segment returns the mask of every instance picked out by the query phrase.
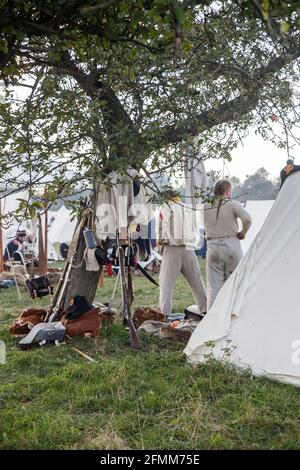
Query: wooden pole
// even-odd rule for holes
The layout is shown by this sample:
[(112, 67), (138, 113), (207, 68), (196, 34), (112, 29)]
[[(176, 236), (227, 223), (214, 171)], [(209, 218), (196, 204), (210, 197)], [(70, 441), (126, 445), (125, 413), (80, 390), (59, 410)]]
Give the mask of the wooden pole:
[(46, 273), (48, 270), (48, 212), (47, 193), (47, 187), (45, 186), (44, 194), (45, 202), (45, 222), (44, 233), (45, 233), (44, 237), (44, 241), (45, 259), (45, 265)]
[(2, 221), (2, 201), (0, 197), (0, 272), (3, 272), (4, 270), (3, 253), (3, 238)]
[(37, 218), (35, 215), (35, 217), (31, 219), (31, 223), (32, 239), (32, 247), (31, 260), (29, 269), (29, 273), (32, 278), (34, 275), (34, 257), (35, 239), (37, 231), (36, 230), (37, 222)]
[(42, 218), (39, 214), (38, 217), (38, 223), (39, 229), (38, 227), (39, 245), (39, 256), (38, 254), (39, 262), (39, 271), (41, 276), (46, 275), (47, 273), (47, 265), (45, 257), (45, 250), (43, 236)]

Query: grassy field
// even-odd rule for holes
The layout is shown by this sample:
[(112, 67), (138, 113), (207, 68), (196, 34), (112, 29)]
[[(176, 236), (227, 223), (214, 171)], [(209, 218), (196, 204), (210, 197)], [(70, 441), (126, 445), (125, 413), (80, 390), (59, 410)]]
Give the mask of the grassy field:
[[(20, 301), (14, 289), (0, 290), (0, 339), (5, 341), (7, 349), (7, 363), (0, 366), (0, 449), (235, 449), (294, 449), (300, 447), (300, 391), (294, 387), (273, 382), (269, 380), (253, 378), (247, 373), (241, 374), (224, 365), (213, 362), (193, 368), (186, 361), (182, 354), (183, 344), (171, 343), (143, 335), (144, 350), (138, 353), (130, 349), (127, 331), (121, 326), (121, 322), (103, 328), (97, 340), (85, 338), (59, 347), (48, 347), (22, 353), (17, 346), (17, 340), (9, 336), (7, 328), (23, 307), (33, 304), (24, 292)], [(139, 276), (135, 276), (135, 305), (157, 304), (158, 289)], [(188, 287), (183, 279), (178, 279), (174, 300), (174, 311), (180, 311), (193, 301)], [(98, 291), (97, 298), (105, 302), (109, 299), (113, 284), (112, 279), (105, 279), (105, 287)], [(71, 348), (77, 346), (95, 359), (97, 363), (89, 363)], [(47, 305), (49, 298), (33, 305)]]

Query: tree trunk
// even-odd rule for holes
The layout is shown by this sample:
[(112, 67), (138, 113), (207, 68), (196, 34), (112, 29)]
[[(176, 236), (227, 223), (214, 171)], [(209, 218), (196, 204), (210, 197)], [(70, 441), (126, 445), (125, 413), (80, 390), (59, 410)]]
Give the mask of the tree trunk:
[[(90, 304), (94, 301), (99, 281), (101, 270), (94, 272), (86, 271), (86, 265), (84, 260), (79, 268), (72, 268), (70, 274), (68, 286), (66, 290), (66, 294), (63, 307), (64, 311), (70, 303), (71, 298), (77, 295), (85, 296), (85, 297)], [(85, 242), (82, 233), (78, 244), (77, 255), (75, 260), (74, 265), (77, 265), (81, 262), (84, 255), (85, 247)]]

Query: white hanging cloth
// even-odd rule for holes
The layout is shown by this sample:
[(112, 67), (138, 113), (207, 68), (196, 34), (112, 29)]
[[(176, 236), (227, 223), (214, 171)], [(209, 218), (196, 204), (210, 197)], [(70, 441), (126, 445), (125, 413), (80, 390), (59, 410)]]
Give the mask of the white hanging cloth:
[(141, 183), (137, 194), (134, 194), (134, 187), (133, 182), (139, 180), (139, 173), (131, 167), (128, 167), (124, 175), (115, 171), (111, 172), (103, 183), (99, 184), (99, 189), (97, 193), (96, 208), (96, 234), (99, 240), (104, 240), (108, 237), (112, 239), (116, 237), (117, 230), (127, 229), (131, 225), (146, 225), (149, 221), (150, 215), (144, 189)]
[[(194, 208), (202, 202), (201, 197), (197, 196), (198, 191), (208, 192), (212, 188), (213, 184), (206, 172), (204, 163), (201, 157), (201, 152), (199, 148), (197, 157), (186, 157), (184, 169), (185, 184), (186, 188), (186, 193), (187, 203), (191, 205)], [(194, 140), (194, 146), (198, 145), (197, 144), (197, 139)]]

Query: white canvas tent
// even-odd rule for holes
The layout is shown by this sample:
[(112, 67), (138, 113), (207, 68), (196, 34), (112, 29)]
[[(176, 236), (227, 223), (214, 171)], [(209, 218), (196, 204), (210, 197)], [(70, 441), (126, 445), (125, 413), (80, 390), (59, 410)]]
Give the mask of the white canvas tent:
[(2, 209), (3, 215), (16, 211), (19, 206), (20, 202), (20, 199), (27, 200), (28, 200), (28, 192), (26, 191), (19, 191), (21, 192), (8, 193), (2, 200)]
[(263, 226), (246, 254), (235, 271), (220, 291), (213, 306), (194, 332), (184, 351), (190, 361), (194, 363), (206, 361), (209, 354), (219, 360), (225, 359), (238, 367), (251, 369), (254, 375), (263, 375), (300, 386), (300, 300), (298, 295), (300, 274), (300, 172), (291, 175), (284, 184)]
[[(17, 229), (20, 227), (25, 227), (31, 234), (33, 229), (32, 225), (32, 221), (30, 219), (22, 220), (18, 221), (14, 215), (13, 215), (8, 218), (5, 218), (3, 233), (3, 248), (5, 248), (6, 243), (15, 237)], [(2, 199), (2, 213), (5, 217), (10, 213), (14, 213), (18, 209), (21, 199), (28, 200), (28, 191), (23, 191), (21, 192), (16, 192), (9, 194)], [(48, 259), (58, 259), (57, 253), (53, 245), (48, 238)], [(37, 240), (34, 247), (34, 251), (37, 252), (38, 241)]]
[(247, 234), (246, 238), (241, 242), (243, 252), (245, 255), (261, 228), (267, 217), (274, 203), (274, 200), (248, 200), (245, 206), (246, 210), (250, 213), (252, 219), (252, 223), (250, 229)]
[(71, 212), (63, 205), (59, 210), (55, 212), (51, 212), (52, 223), (51, 223), (48, 235), (49, 241), (54, 244), (55, 243), (63, 243), (61, 242), (69, 243), (72, 239), (73, 235), (76, 225), (76, 220), (71, 220)]

